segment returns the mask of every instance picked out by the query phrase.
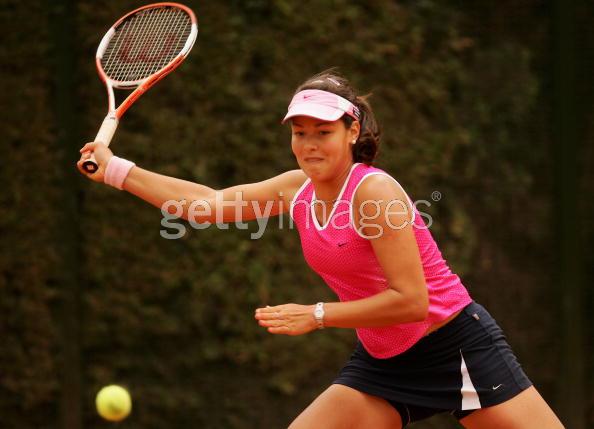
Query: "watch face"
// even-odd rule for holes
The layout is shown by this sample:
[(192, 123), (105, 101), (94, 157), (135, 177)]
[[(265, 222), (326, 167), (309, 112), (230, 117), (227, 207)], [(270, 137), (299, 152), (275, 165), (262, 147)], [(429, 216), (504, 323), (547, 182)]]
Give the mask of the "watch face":
[(316, 319), (317, 318), (321, 318), (323, 315), (323, 310), (319, 309), (316, 309), (314, 314), (315, 314)]

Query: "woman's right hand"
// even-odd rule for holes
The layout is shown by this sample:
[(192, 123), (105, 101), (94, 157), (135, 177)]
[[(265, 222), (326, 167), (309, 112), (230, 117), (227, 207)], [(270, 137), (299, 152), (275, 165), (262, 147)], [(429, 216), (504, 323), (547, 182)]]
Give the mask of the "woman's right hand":
[[(105, 170), (109, 161), (113, 155), (111, 150), (101, 142), (91, 142), (86, 144), (80, 149), (81, 157), (77, 163), (77, 167), (79, 171), (90, 179), (96, 182), (103, 183), (104, 179)], [(88, 159), (93, 155), (98, 166), (98, 170), (91, 174), (83, 169), (83, 162)]]

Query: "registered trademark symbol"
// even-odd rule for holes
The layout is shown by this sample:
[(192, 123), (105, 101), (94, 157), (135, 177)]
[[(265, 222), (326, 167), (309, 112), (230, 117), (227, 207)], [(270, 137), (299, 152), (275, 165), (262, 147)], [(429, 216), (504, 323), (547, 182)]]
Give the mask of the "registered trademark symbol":
[(431, 197), (434, 202), (437, 202), (441, 200), (442, 196), (442, 194), (438, 191), (434, 191), (433, 193), (432, 191)]

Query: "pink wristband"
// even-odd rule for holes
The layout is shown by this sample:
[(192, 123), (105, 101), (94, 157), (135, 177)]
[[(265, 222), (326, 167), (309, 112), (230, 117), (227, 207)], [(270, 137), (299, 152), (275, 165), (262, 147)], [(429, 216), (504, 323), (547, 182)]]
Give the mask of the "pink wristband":
[(119, 157), (114, 156), (109, 160), (104, 176), (104, 183), (114, 187), (122, 191), (124, 182), (131, 168), (135, 166), (135, 163)]

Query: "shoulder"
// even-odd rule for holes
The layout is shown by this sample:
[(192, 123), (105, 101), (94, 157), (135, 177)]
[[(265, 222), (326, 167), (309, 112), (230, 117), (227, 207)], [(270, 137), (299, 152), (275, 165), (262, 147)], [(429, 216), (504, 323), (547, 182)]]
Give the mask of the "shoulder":
[[(414, 209), (406, 193), (397, 181), (386, 173), (381, 172), (376, 174), (369, 175), (363, 178), (356, 191), (353, 200), (353, 219), (358, 228), (364, 228), (365, 237), (371, 237), (376, 229), (384, 231), (393, 230), (395, 233), (414, 221)], [(368, 231), (371, 227), (372, 232)]]
[(300, 169), (296, 169), (294, 170), (290, 170), (279, 175), (278, 177), (285, 181), (289, 185), (300, 187), (308, 178), (306, 174)]
[(287, 194), (294, 195), (301, 186), (305, 183), (308, 178), (302, 170), (298, 169), (299, 170), (291, 170), (283, 173), (278, 176), (277, 175), (277, 179)]
[(299, 190), (304, 184), (308, 178), (306, 174), (300, 169), (296, 169), (285, 172), (279, 175), (275, 178), (279, 186), (278, 187), (283, 190), (284, 199), (288, 202), (292, 201), (296, 194)]
[(291, 170), (279, 174), (275, 176), (258, 183), (261, 185), (272, 187), (281, 191), (286, 192), (290, 192), (294, 188), (298, 189), (305, 181), (308, 178), (302, 170)]
[(408, 198), (405, 192), (398, 182), (392, 177), (386, 173), (382, 172), (374, 172), (364, 177), (358, 185), (354, 196), (355, 198), (355, 202), (360, 202), (368, 200), (382, 201), (397, 199), (407, 202)]

